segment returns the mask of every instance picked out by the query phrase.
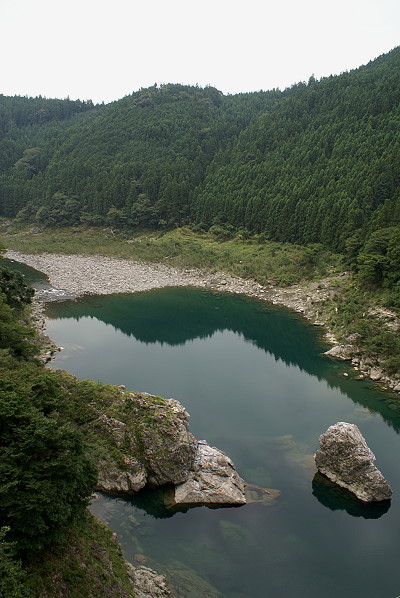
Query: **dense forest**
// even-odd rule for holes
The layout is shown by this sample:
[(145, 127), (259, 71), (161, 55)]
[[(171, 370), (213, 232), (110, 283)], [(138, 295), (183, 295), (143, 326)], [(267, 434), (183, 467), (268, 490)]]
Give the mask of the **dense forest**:
[(216, 89), (170, 84), (145, 88), (109, 105), (95, 106), (90, 102), (0, 96), (0, 216), (45, 226), (108, 225), (115, 230), (153, 228), (167, 229), (186, 224), (199, 231), (210, 230), (224, 238), (240, 234), (305, 245), (317, 243), (345, 255), (349, 265), (358, 268), (366, 285), (395, 287), (400, 278), (399, 250), (400, 230), (400, 47), (358, 69), (317, 81), (313, 77), (288, 89), (225, 96)]
[(55, 372), (44, 367), (44, 362), (39, 357), (42, 345), (37, 333), (31, 325), (30, 303), (34, 292), (24, 281), (23, 275), (0, 265), (0, 473), (1, 477), (0, 500), (0, 596), (6, 598), (50, 598), (63, 595), (73, 598), (106, 597), (130, 598), (135, 596), (119, 546), (112, 541), (111, 533), (85, 509), (97, 481), (97, 471), (93, 454), (99, 451), (91, 446), (81, 428), (88, 416), (85, 412), (86, 404), (113, 393), (116, 389), (87, 381), (81, 382), (62, 372)]
[(200, 230), (210, 230), (228, 237), (240, 231), (250, 234), (260, 234), (267, 239), (303, 244), (318, 243), (346, 255), (350, 264), (360, 266), (368, 284), (393, 284), (399, 280), (400, 166), (400, 47), (354, 71), (294, 85), (282, 92), (278, 90), (225, 96), (216, 89), (169, 84), (143, 89), (109, 105), (95, 106), (90, 102), (0, 96), (0, 215), (47, 226), (78, 225), (107, 225), (116, 229), (165, 228), (188, 224)]
[[(297, 84), (288, 89), (225, 96), (216, 89), (170, 84), (145, 88), (109, 105), (95, 105), (90, 101), (0, 96), (0, 217), (31, 228), (60, 227), (109, 227), (114, 232), (155, 229), (164, 231), (184, 225), (222, 240), (250, 238), (260, 244), (269, 240), (308, 246), (310, 262), (321, 247), (341, 254), (345, 265), (357, 271), (358, 288), (349, 288), (332, 308), (333, 323), (357, 334), (369, 353), (383, 355), (388, 372), (399, 372), (399, 335), (383, 329), (380, 320), (365, 322), (358, 314), (366, 311), (366, 292), (385, 290), (385, 305), (400, 310), (400, 47), (353, 71)], [(108, 541), (86, 514), (87, 499), (97, 482), (90, 447), (82, 431), (82, 400), (90, 401), (101, 390), (45, 369), (38, 357), (40, 349), (35, 331), (30, 327), (28, 309), (33, 292), (19, 275), (3, 268), (0, 273), (0, 414), (1, 444), (0, 541), (0, 594), (16, 598), (53, 595), (51, 560), (62, 554), (61, 561), (68, 562), (65, 547), (71, 544), (71, 568), (78, 553), (86, 570), (74, 596), (102, 595), (89, 581), (98, 578), (98, 558), (85, 557), (84, 534), (90, 546)]]

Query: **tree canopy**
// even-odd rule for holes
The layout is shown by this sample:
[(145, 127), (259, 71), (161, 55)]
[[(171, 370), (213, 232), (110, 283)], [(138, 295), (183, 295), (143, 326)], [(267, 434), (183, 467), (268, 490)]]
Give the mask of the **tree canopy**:
[[(94, 106), (90, 103), (0, 96), (0, 154), (3, 158), (0, 179), (0, 215), (44, 226), (106, 225), (114, 229), (163, 228), (189, 224), (201, 230), (218, 230), (221, 237), (240, 231), (244, 234), (262, 234), (266, 239), (302, 244), (318, 243), (346, 255), (350, 265), (361, 268), (363, 280), (376, 279), (397, 285), (397, 275), (388, 277), (382, 258), (372, 258), (365, 245), (376, 230), (400, 227), (400, 143), (398, 135), (400, 120), (400, 47), (366, 65), (340, 75), (300, 82), (287, 89), (225, 96), (215, 88), (169, 84), (142, 89), (106, 106)], [(389, 262), (396, 262), (394, 241), (388, 241)]]

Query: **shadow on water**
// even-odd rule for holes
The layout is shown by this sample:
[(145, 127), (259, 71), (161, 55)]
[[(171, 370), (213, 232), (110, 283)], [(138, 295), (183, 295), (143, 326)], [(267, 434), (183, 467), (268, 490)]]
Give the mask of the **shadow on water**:
[[(46, 314), (51, 318), (69, 318), (94, 317), (122, 332), (126, 335), (135, 337), (139, 341), (147, 344), (154, 343), (167, 344), (173, 346), (182, 345), (191, 340), (208, 338), (218, 331), (229, 330), (242, 335), (247, 340), (290, 365), (297, 365), (304, 370), (317, 375), (317, 369), (314, 365), (315, 354), (310, 355), (310, 344), (318, 341), (315, 329), (305, 323), (302, 317), (283, 308), (242, 296), (219, 292), (206, 291), (195, 288), (166, 288), (157, 290), (133, 294), (84, 297), (74, 301), (63, 302), (61, 312), (59, 306), (52, 304), (47, 305)], [(298, 338), (293, 336), (293, 326), (288, 325), (289, 319), (305, 327)], [(320, 351), (326, 350), (326, 346), (320, 341)]]
[[(380, 413), (386, 423), (400, 432), (400, 400), (397, 394), (388, 392), (378, 392), (368, 380), (354, 382), (351, 377), (345, 378), (340, 375), (348, 369), (345, 363), (333, 362), (320, 354), (328, 348), (323, 341), (321, 330), (308, 324), (302, 316), (284, 308), (243, 296), (189, 287), (185, 288), (167, 288), (132, 294), (121, 294), (101, 296), (87, 296), (79, 299), (47, 304), (46, 314), (50, 319), (72, 318), (77, 321), (84, 317), (95, 318), (146, 344), (159, 343), (173, 346), (182, 345), (191, 340), (211, 337), (215, 332), (229, 330), (241, 335), (249, 342), (290, 366), (294, 365), (320, 380), (325, 380), (330, 387), (338, 388), (356, 403), (372, 412)], [(49, 288), (48, 279), (44, 274), (23, 264), (3, 259), (5, 265), (18, 269), (35, 288)]]
[(383, 392), (369, 392), (373, 386), (369, 380), (355, 382), (351, 377), (346, 378), (341, 375), (349, 366), (340, 362), (333, 362), (321, 354), (328, 348), (322, 338), (322, 330), (311, 325), (300, 315), (282, 307), (241, 295), (208, 291), (196, 288), (165, 288), (157, 290), (133, 294), (84, 297), (80, 299), (47, 304), (46, 315), (51, 319), (72, 318), (78, 321), (83, 317), (95, 318), (146, 344), (156, 343), (177, 346), (198, 338), (210, 338), (215, 332), (228, 330), (243, 336), (246, 341), (251, 343), (288, 365), (297, 367), (320, 380), (325, 380), (330, 387), (338, 388), (355, 402), (373, 412), (379, 412), (387, 423), (396, 430), (400, 432), (400, 399), (395, 393)]
[(16, 270), (21, 273), (24, 277), (27, 283), (32, 286), (37, 290), (47, 290), (51, 288), (48, 277), (44, 273), (40, 272), (29, 266), (25, 264), (4, 258), (0, 258), (0, 265), (3, 265), (11, 269)]
[(365, 519), (377, 519), (389, 511), (391, 504), (390, 500), (368, 503), (362, 501), (358, 499), (349, 491), (338, 486), (321, 473), (317, 472), (312, 481), (312, 486), (313, 494), (321, 504), (333, 511), (340, 510), (344, 510), (350, 515), (354, 517), (361, 517)]
[[(145, 488), (131, 495), (114, 495), (119, 500), (138, 508), (146, 513), (156, 519), (165, 519), (173, 517), (176, 513), (186, 513), (191, 509), (205, 506), (211, 509), (217, 509), (221, 508), (228, 509), (237, 509), (241, 506), (229, 505), (211, 505), (199, 504), (183, 506), (184, 505), (177, 505), (169, 507), (166, 506), (173, 492), (173, 486), (167, 486), (152, 488)], [(113, 496), (108, 494), (104, 496)]]

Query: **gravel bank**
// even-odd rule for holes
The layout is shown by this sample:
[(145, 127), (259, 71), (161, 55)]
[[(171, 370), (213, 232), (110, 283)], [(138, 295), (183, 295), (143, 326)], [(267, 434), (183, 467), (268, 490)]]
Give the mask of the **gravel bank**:
[[(26, 255), (11, 250), (6, 253), (6, 258), (22, 262), (44, 273), (49, 277), (50, 283), (56, 290), (62, 291), (69, 296), (76, 297), (87, 294), (100, 294), (131, 293), (172, 286), (190, 286), (205, 287), (247, 294), (262, 293), (263, 288), (255, 283), (227, 275), (223, 273), (211, 273), (193, 269), (183, 270), (168, 267), (161, 264), (147, 264), (133, 261), (97, 256), (67, 255), (57, 254)], [(51, 300), (50, 296), (45, 300)]]
[[(336, 293), (346, 273), (314, 282), (309, 282), (285, 288), (271, 285), (263, 286), (252, 281), (234, 277), (222, 272), (213, 273), (194, 269), (179, 269), (168, 267), (162, 264), (150, 264), (101, 256), (92, 256), (53, 254), (29, 255), (9, 250), (4, 257), (24, 263), (46, 274), (55, 290), (51, 292), (41, 291), (37, 294), (37, 299), (41, 302), (77, 297), (87, 294), (95, 295), (121, 293), (132, 293), (165, 287), (184, 286), (202, 287), (214, 290), (237, 293), (264, 300), (276, 305), (281, 305), (300, 313), (312, 323), (325, 327), (325, 340), (334, 345), (338, 343), (327, 326), (328, 313), (325, 302)], [(365, 356), (358, 354), (357, 347), (351, 347), (355, 356), (352, 360), (354, 366), (365, 375), (375, 380), (379, 380), (386, 386), (400, 391), (399, 377), (388, 377), (380, 370), (377, 378), (377, 368), (368, 363), (364, 368), (362, 361)]]
[[(271, 303), (285, 306), (304, 315), (313, 324), (326, 325), (326, 318), (322, 303), (335, 292), (335, 278), (284, 288), (271, 285), (263, 286), (252, 281), (239, 278), (220, 272), (215, 273), (193, 269), (179, 269), (168, 267), (162, 264), (147, 264), (139, 262), (98, 256), (51, 254), (29, 255), (9, 250), (4, 257), (24, 263), (44, 273), (49, 277), (50, 283), (56, 291), (51, 293), (40, 292), (37, 298), (45, 302), (67, 297), (73, 298), (86, 294), (100, 294), (131, 293), (172, 286), (192, 286), (237, 293), (265, 300)], [(327, 331), (327, 339), (334, 341)]]

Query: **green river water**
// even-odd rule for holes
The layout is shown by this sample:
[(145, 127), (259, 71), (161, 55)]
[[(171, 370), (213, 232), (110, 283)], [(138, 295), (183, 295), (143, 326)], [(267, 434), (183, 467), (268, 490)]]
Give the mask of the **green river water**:
[[(128, 561), (144, 562), (174, 580), (180, 598), (396, 598), (400, 594), (398, 567), (400, 515), (400, 436), (400, 397), (379, 391), (371, 382), (353, 380), (356, 372), (321, 355), (326, 348), (319, 330), (288, 310), (244, 297), (190, 289), (167, 289), (131, 295), (111, 295), (49, 304), (46, 309), (47, 333), (64, 349), (50, 367), (66, 369), (81, 378), (90, 378), (180, 400), (191, 415), (190, 429), (196, 437), (228, 453), (245, 482), (282, 491), (280, 496), (272, 505), (250, 504), (243, 507), (211, 509), (202, 506), (172, 515), (161, 507), (157, 491), (142, 492), (130, 501), (100, 495), (91, 508), (117, 535)], [(377, 458), (377, 465), (387, 478), (395, 494), (391, 502), (367, 506), (317, 477), (312, 457), (318, 447), (318, 436), (338, 420), (357, 424)]]

